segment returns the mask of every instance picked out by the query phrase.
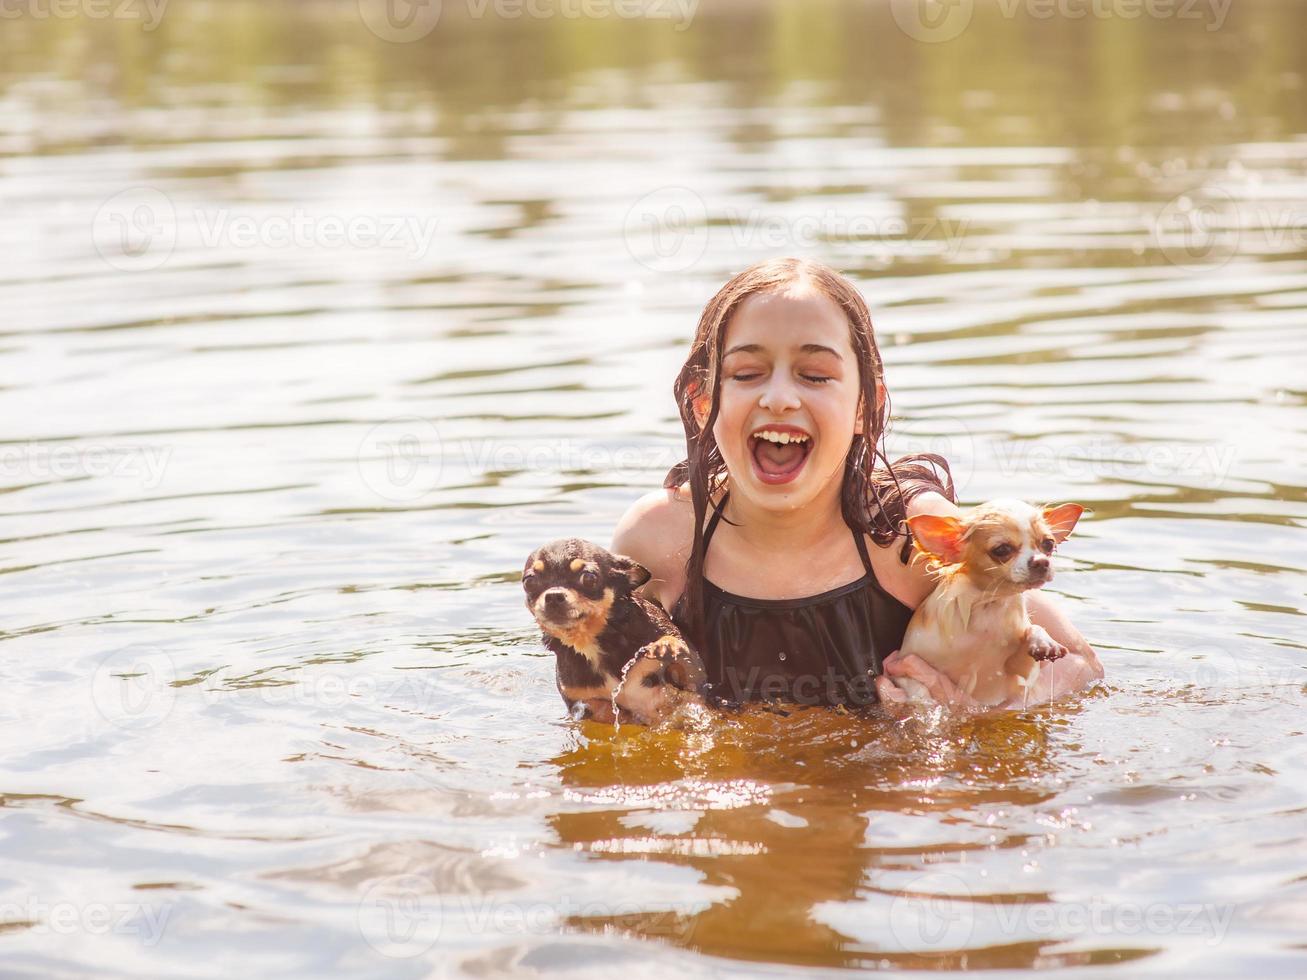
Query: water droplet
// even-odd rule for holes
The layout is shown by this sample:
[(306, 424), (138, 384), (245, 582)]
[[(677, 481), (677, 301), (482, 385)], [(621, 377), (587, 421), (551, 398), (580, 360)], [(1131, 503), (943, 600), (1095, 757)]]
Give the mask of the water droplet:
[(786, 653), (784, 652), (780, 652), (779, 655), (779, 660), (781, 661), (785, 661), (786, 659)]

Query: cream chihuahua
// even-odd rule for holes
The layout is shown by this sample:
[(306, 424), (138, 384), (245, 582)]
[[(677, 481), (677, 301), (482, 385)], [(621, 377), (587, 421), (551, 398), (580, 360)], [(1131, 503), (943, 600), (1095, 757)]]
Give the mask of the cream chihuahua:
[[(1039, 674), (1039, 661), (1055, 661), (1069, 652), (1029, 619), (1024, 593), (1052, 581), (1053, 573), (1050, 556), (1071, 533), (1085, 508), (1073, 503), (1038, 509), (1023, 501), (1001, 500), (982, 504), (962, 518), (920, 515), (908, 519), (919, 551), (928, 558), (940, 583), (917, 609), (908, 626), (901, 648), (902, 656), (916, 655), (945, 675), (980, 706), (1023, 707)], [(934, 703), (925, 686), (909, 677), (893, 677), (893, 682), (907, 693), (910, 701)]]

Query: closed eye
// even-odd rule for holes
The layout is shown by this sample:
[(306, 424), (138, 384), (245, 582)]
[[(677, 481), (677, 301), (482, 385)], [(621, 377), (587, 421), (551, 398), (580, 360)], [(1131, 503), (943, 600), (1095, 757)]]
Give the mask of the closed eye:
[(802, 375), (803, 380), (817, 384), (824, 384), (829, 382), (834, 379), (828, 376), (822, 376)]
[(753, 380), (760, 376), (758, 373), (739, 373), (730, 376), (732, 380), (743, 382)]

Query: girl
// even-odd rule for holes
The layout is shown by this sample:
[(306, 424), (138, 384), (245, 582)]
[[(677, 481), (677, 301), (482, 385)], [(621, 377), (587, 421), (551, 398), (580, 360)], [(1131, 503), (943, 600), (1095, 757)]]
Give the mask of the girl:
[[(888, 402), (868, 307), (852, 283), (825, 265), (794, 258), (761, 262), (734, 277), (708, 302), (674, 390), (686, 434), (687, 457), (667, 474), (663, 488), (638, 500), (619, 521), (611, 550), (634, 558), (653, 573), (643, 592), (664, 606), (702, 655), (714, 698), (730, 701), (783, 699), (803, 704), (862, 704), (903, 698), (883, 674), (909, 676), (923, 683), (940, 702), (967, 702), (948, 679), (917, 658), (896, 656), (912, 611), (935, 587), (923, 563), (913, 561), (905, 517), (919, 513), (958, 514), (946, 461), (929, 454), (888, 461), (883, 442)], [(1047, 596), (1034, 591), (1027, 596), (1032, 619), (1073, 652), (1041, 671), (1041, 699), (1079, 688), (1104, 674), (1094, 651)]]

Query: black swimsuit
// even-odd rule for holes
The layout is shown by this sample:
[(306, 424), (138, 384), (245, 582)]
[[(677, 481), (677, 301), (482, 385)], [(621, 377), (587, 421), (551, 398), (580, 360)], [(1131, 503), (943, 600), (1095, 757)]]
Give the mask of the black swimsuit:
[[(855, 542), (866, 572), (860, 579), (816, 595), (794, 599), (760, 599), (731, 594), (704, 579), (704, 649), (700, 649), (710, 685), (709, 695), (720, 701), (784, 700), (800, 704), (832, 704), (863, 705), (877, 701), (873, 678), (881, 672), (882, 660), (899, 647), (913, 611), (887, 592), (876, 579), (862, 535), (854, 530)], [(704, 552), (724, 510), (727, 494), (715, 509), (704, 534)], [(673, 620), (684, 630), (686, 598), (684, 592), (672, 611)]]

